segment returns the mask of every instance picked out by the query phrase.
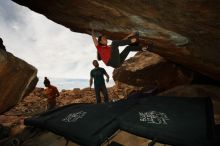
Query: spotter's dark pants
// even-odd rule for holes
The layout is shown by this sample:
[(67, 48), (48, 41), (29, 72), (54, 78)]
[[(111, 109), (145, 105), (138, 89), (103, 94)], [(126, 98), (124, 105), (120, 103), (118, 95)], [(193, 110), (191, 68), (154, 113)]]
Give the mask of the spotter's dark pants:
[(108, 99), (109, 101), (108, 97), (108, 93), (107, 89), (105, 85), (101, 85), (103, 86), (96, 86), (95, 89), (96, 99), (97, 103), (101, 103), (100, 91), (101, 93), (102, 91), (102, 93), (104, 97), (104, 102), (107, 103), (109, 102)]

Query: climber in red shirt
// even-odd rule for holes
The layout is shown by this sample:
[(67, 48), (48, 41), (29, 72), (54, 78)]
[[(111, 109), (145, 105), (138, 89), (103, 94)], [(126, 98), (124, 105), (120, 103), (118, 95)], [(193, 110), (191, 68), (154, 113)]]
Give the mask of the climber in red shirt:
[[(98, 54), (103, 62), (108, 66), (110, 66), (114, 68), (118, 68), (124, 61), (128, 55), (130, 51), (146, 51), (148, 47), (144, 47), (140, 46), (138, 42), (139, 34), (138, 32), (130, 34), (123, 39), (121, 40), (116, 40), (112, 41), (111, 45), (108, 45), (108, 41), (104, 35), (99, 36), (97, 40), (93, 30), (92, 31), (92, 35), (93, 41), (97, 49), (98, 53)], [(119, 46), (126, 46), (124, 45), (128, 45), (120, 54), (119, 52)]]

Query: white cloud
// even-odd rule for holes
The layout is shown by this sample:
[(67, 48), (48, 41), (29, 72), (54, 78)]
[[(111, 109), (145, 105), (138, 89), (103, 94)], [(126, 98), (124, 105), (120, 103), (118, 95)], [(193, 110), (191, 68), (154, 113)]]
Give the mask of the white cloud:
[[(67, 28), (55, 23), (48, 19), (44, 16), (34, 12), (25, 7), (16, 4), (10, 1), (0, 1), (0, 36), (4, 41), (7, 51), (12, 52), (16, 56), (23, 59), (34, 66), (38, 69), (38, 76), (45, 76), (52, 77), (89, 79), (89, 72), (93, 67), (91, 63), (96, 57), (96, 51), (92, 41), (91, 36), (85, 34), (81, 34), (72, 32)], [(100, 63), (100, 66), (104, 67), (111, 76), (112, 74), (113, 68), (107, 67), (102, 63)]]

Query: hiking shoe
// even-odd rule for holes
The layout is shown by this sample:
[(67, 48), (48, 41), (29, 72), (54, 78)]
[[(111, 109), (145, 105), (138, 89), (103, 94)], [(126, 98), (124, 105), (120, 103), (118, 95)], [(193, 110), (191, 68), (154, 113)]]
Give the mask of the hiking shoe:
[(135, 42), (130, 44), (132, 46), (139, 45), (139, 32), (138, 31), (134, 33), (134, 35), (129, 37), (129, 39), (135, 38), (137, 40)]
[[(147, 45), (142, 47), (142, 51), (150, 51), (151, 50), (153, 46), (153, 42), (151, 41), (147, 43), (144, 43)], [(145, 42), (146, 42), (146, 41), (145, 40)]]
[(137, 37), (139, 37), (139, 32), (137, 31), (133, 34)]
[(148, 43), (149, 47), (152, 47), (154, 45), (153, 41), (151, 41)]
[(153, 49), (154, 44), (151, 40), (148, 44), (148, 46), (147, 50), (150, 51)]
[(142, 51), (145, 52), (148, 50), (148, 46), (144, 46), (143, 48), (142, 46)]

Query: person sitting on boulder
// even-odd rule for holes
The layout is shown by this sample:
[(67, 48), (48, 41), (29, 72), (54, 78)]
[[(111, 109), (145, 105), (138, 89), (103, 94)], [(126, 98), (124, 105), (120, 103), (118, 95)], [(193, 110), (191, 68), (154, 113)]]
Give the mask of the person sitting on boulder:
[(3, 41), (0, 37), (0, 49), (1, 49), (5, 51), (6, 51), (6, 49), (3, 43)]
[(46, 88), (44, 91), (44, 92), (47, 97), (47, 110), (48, 110), (52, 109), (56, 107), (56, 97), (60, 96), (59, 95), (59, 92), (57, 88), (55, 86), (51, 85), (49, 79), (46, 77), (45, 76), (44, 83), (44, 84)]
[[(104, 35), (99, 36), (98, 39), (96, 37), (93, 30), (92, 31), (92, 36), (94, 44), (96, 47), (101, 60), (108, 66), (110, 66), (114, 68), (118, 68), (124, 61), (130, 52), (131, 51), (146, 51), (148, 47), (148, 46), (144, 47), (140, 46), (138, 42), (139, 37), (139, 33), (138, 32), (130, 34), (123, 39), (121, 40), (113, 40), (110, 46), (108, 45), (108, 41)], [(120, 54), (119, 52), (119, 46), (125, 46), (128, 45)]]

